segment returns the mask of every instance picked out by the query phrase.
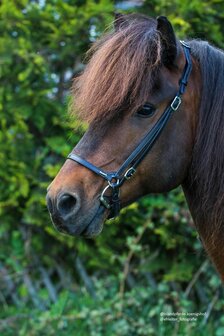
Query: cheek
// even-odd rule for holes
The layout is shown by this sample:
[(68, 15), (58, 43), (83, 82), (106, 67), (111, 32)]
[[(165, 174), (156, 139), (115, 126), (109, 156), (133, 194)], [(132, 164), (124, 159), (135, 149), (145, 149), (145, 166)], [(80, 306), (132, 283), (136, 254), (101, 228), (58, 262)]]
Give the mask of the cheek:
[(136, 175), (130, 183), (123, 187), (123, 194), (125, 203), (130, 203), (134, 196), (138, 197), (149, 193), (166, 192), (180, 185), (186, 177), (191, 160), (192, 147), (193, 143), (190, 135), (191, 135), (186, 123), (178, 123), (177, 120), (173, 120), (164, 130), (160, 137), (142, 162), (140, 166), (138, 167)]
[(191, 131), (189, 128), (189, 124), (185, 122), (183, 117), (182, 123), (177, 120), (173, 120), (167, 127), (161, 135), (160, 139), (159, 139), (148, 158), (148, 167), (150, 171), (150, 181), (153, 186), (156, 184), (157, 190), (154, 191), (167, 191), (176, 187), (181, 184), (186, 177), (189, 167), (191, 160), (192, 153), (193, 143), (191, 135)]
[[(108, 171), (113, 171), (117, 170), (120, 166), (134, 150), (141, 140), (144, 134), (144, 130), (141, 130), (138, 125), (133, 122), (134, 117), (129, 119), (122, 121), (109, 129), (105, 137), (101, 139), (101, 142), (98, 147), (93, 151), (89, 157), (90, 161), (97, 165), (99, 163), (103, 164), (109, 162), (109, 164), (104, 166), (103, 168)], [(96, 163), (96, 157), (99, 158)], [(114, 161), (110, 163), (111, 159)]]

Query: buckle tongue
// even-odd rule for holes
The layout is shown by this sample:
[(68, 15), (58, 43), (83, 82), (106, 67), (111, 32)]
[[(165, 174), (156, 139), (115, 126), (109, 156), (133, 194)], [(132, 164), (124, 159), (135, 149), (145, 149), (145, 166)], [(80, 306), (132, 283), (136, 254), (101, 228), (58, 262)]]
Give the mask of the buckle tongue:
[(135, 174), (136, 171), (137, 170), (132, 167), (130, 168), (125, 172), (124, 177), (127, 181), (128, 180)]

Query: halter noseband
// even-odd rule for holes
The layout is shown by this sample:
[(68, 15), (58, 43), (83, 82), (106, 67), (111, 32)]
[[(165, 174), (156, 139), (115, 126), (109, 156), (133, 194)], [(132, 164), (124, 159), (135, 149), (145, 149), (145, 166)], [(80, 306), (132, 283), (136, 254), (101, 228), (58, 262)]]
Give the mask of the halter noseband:
[[(116, 172), (107, 172), (99, 168), (75, 154), (70, 153), (67, 158), (76, 162), (85, 167), (106, 180), (108, 184), (101, 193), (100, 200), (104, 207), (110, 210), (109, 218), (115, 217), (119, 214), (120, 208), (120, 188), (126, 180), (129, 180), (134, 174), (138, 165), (139, 165), (149, 151), (153, 146), (167, 123), (172, 113), (178, 109), (182, 102), (181, 97), (185, 91), (192, 68), (192, 64), (190, 54), (190, 47), (186, 43), (181, 41), (185, 56), (186, 62), (182, 76), (179, 82), (179, 89), (173, 101), (167, 107), (156, 123), (120, 167)], [(111, 189), (111, 196), (106, 196), (105, 194), (108, 189)]]

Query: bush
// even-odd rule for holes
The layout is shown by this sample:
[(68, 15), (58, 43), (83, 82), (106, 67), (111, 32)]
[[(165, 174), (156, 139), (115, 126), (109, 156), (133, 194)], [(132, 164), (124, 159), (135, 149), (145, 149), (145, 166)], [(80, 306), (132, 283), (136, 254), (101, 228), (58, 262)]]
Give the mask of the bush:
[[(1, 52), (0, 121), (0, 216), (1, 220), (0, 233), (1, 240), (0, 255), (0, 299), (2, 306), (0, 313), (0, 333), (4, 335), (54, 335), (138, 335), (170, 335), (174, 332), (179, 335), (203, 335), (207, 333), (219, 336), (223, 333), (224, 323), (222, 315), (223, 305), (220, 298), (220, 283), (213, 269), (208, 263), (191, 221), (182, 192), (178, 189), (166, 195), (151, 195), (123, 210), (121, 216), (113, 222), (108, 222), (102, 234), (92, 242), (60, 235), (51, 226), (45, 203), (46, 188), (59, 169), (70, 150), (79, 140), (85, 129), (77, 120), (69, 120), (66, 113), (72, 77), (83, 68), (83, 55), (91, 43), (111, 22), (114, 9), (113, 2), (108, 0), (92, 1), (69, 0), (31, 1), (2, 0), (0, 7), (0, 48)], [(168, 15), (181, 38), (194, 36), (206, 38), (220, 47), (224, 47), (223, 16), (223, 3), (216, 1), (187, 3), (179, 0), (162, 2), (156, 0), (144, 2), (138, 10), (153, 16), (164, 13)], [(162, 323), (159, 316), (162, 311), (208, 312), (208, 318), (201, 318), (195, 323)]]

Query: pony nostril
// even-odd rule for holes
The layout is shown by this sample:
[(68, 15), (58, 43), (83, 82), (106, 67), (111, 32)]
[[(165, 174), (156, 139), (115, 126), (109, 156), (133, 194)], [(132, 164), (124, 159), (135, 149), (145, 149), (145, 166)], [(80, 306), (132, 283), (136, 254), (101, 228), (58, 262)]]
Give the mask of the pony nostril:
[(59, 213), (63, 216), (67, 215), (73, 212), (77, 206), (77, 198), (75, 195), (69, 194), (63, 194), (60, 198), (58, 202), (57, 208), (58, 208)]

